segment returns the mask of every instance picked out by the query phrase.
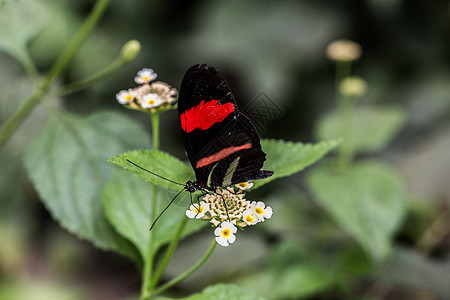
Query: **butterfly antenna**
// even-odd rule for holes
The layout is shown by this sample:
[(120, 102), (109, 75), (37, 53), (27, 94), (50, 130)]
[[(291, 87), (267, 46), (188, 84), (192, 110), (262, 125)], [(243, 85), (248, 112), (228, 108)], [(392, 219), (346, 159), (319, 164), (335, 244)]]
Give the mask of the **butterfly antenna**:
[(180, 190), (170, 202), (163, 210), (153, 222), (150, 228), (150, 232), (151, 231), (156, 223), (159, 219), (164, 213), (171, 205), (174, 201), (181, 193), (181, 192), (185, 191), (185, 188), (181, 189), (183, 190)]
[(158, 177), (165, 180), (173, 183), (179, 185), (184, 186), (186, 185), (169, 179), (159, 175), (144, 168), (131, 161), (128, 159), (126, 159), (128, 162), (141, 169)]

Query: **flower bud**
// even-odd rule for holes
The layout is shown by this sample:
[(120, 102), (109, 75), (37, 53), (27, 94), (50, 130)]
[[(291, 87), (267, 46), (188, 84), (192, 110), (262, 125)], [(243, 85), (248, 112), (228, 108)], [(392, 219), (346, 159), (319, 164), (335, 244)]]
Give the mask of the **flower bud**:
[(330, 60), (335, 61), (345, 61), (350, 62), (358, 59), (361, 55), (362, 50), (360, 45), (358, 43), (348, 40), (337, 40), (332, 42), (328, 45), (326, 50), (327, 56)]
[(121, 55), (126, 61), (130, 61), (134, 59), (140, 51), (141, 46), (139, 41), (135, 40), (131, 40), (127, 42), (126, 42), (122, 48), (121, 51)]
[(342, 95), (352, 97), (359, 97), (365, 95), (367, 91), (367, 84), (365, 80), (359, 77), (347, 77), (342, 80), (339, 86), (339, 90)]

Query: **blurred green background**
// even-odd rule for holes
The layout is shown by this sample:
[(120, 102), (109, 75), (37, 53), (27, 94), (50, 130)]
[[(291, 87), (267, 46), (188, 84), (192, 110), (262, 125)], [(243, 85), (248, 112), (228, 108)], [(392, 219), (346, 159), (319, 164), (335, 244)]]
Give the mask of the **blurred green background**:
[[(266, 282), (260, 265), (268, 265), (286, 278), (284, 293), (279, 291), (269, 298), (287, 299), (450, 299), (450, 261), (450, 5), (448, 1), (367, 0), (363, 1), (271, 1), (267, 0), (229, 1), (112, 1), (104, 16), (56, 84), (62, 84), (83, 78), (108, 65), (117, 57), (123, 44), (132, 38), (141, 42), (141, 51), (136, 59), (102, 82), (82, 91), (63, 97), (50, 97), (31, 114), (0, 152), (0, 299), (130, 299), (139, 293), (140, 273), (136, 264), (115, 253), (102, 251), (70, 234), (54, 221), (42, 203), (28, 178), (22, 163), (22, 151), (44, 127), (52, 110), (60, 108), (82, 115), (108, 110), (117, 111), (139, 121), (151, 133), (151, 120), (143, 114), (126, 110), (115, 101), (115, 94), (120, 90), (135, 86), (133, 79), (137, 71), (144, 67), (154, 68), (159, 79), (179, 88), (183, 74), (193, 64), (206, 63), (219, 69), (230, 85), (240, 107), (244, 110), (263, 93), (283, 114), (266, 122), (260, 130), (261, 137), (299, 141), (307, 143), (318, 141), (318, 121), (336, 108), (335, 96), (334, 65), (327, 59), (325, 49), (330, 42), (343, 38), (354, 40), (362, 46), (362, 57), (353, 64), (352, 73), (366, 79), (369, 92), (358, 102), (381, 107), (394, 107), (398, 113), (392, 135), (381, 148), (359, 153), (357, 158), (371, 158), (386, 162), (398, 171), (406, 185), (405, 214), (394, 236), (392, 254), (382, 262), (372, 263), (361, 250), (334, 222), (315, 201), (304, 180), (309, 170), (284, 180), (279, 180), (255, 194), (274, 208), (274, 219), (264, 224), (269, 230), (243, 233), (234, 249), (218, 249), (208, 263), (195, 275), (179, 285), (172, 293), (181, 297), (197, 292), (210, 283), (225, 281), (256, 288)], [(0, 124), (4, 122), (29, 94), (32, 87), (20, 62), (23, 57), (14, 42), (25, 44), (39, 71), (45, 73), (79, 28), (95, 1), (7, 0), (0, 2), (0, 64)], [(166, 274), (169, 279), (196, 261), (192, 254), (203, 252), (211, 237), (200, 233), (182, 244)], [(185, 160), (184, 150), (174, 110), (161, 115), (161, 149)], [(342, 266), (340, 280), (325, 279), (327, 264)], [(294, 261), (314, 265), (292, 275), (283, 267)], [(345, 251), (336, 251), (336, 240), (346, 240)], [(286, 243), (286, 232), (299, 238), (296, 242)], [(379, 119), (372, 131), (382, 130), (385, 121)], [(20, 6), (15, 15), (9, 10), (12, 5)], [(302, 291), (292, 288), (299, 282), (304, 285)], [(328, 244), (323, 238), (323, 231), (332, 239)], [(252, 266), (245, 272), (240, 268), (247, 264)]]

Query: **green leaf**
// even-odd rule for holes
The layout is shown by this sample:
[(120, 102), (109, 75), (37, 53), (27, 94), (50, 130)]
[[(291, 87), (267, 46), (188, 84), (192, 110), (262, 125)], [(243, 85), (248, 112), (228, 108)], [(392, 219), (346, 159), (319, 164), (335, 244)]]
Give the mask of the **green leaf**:
[(48, 14), (46, 6), (44, 1), (30, 0), (23, 0), (19, 1), (11, 1), (0, 6), (0, 49), (15, 57), (20, 61), (29, 60), (28, 52), (26, 48), (27, 43), (40, 31), (47, 22)]
[(348, 171), (336, 171), (332, 166), (327, 164), (313, 170), (308, 177), (308, 183), (316, 199), (341, 227), (351, 235), (376, 262), (388, 256), (390, 249), (390, 241), (401, 221), (404, 214), (404, 196), (402, 182), (394, 169), (387, 165), (372, 161), (367, 161), (356, 164)]
[[(132, 242), (138, 249), (143, 257), (147, 256), (149, 243), (149, 229), (151, 225), (151, 199), (155, 186), (129, 173), (119, 169), (110, 179), (105, 188), (103, 195), (103, 203), (107, 218), (118, 232)], [(179, 207), (171, 205), (169, 209), (165, 211), (152, 230), (154, 231), (154, 247), (155, 251), (161, 246), (171, 240), (176, 232), (179, 225), (186, 217), (185, 213), (190, 201), (186, 201), (187, 205), (184, 207)], [(157, 196), (157, 210), (156, 215), (158, 215), (174, 196), (174, 193), (162, 189), (158, 189)], [(198, 220), (187, 220), (187, 224), (182, 233), (182, 237), (191, 234), (207, 224)], [(185, 191), (178, 197), (189, 195)]]
[(114, 154), (123, 152), (129, 149), (140, 147), (149, 147), (149, 143), (141, 138), (147, 134), (133, 121), (119, 114), (110, 112), (94, 114), (88, 117), (80, 117), (68, 114), (55, 113), (45, 129), (26, 150), (25, 157), (25, 165), (30, 178), (44, 203), (54, 218), (66, 229), (82, 238), (88, 239), (97, 246), (104, 249), (113, 249), (130, 256), (136, 255), (135, 250), (131, 244), (116, 233), (107, 221), (103, 213), (101, 202), (101, 193), (113, 168), (106, 160)]
[(212, 299), (217, 300), (231, 300), (229, 299), (238, 300), (263, 300), (266, 299), (258, 295), (253, 291), (238, 287), (238, 286), (230, 284), (217, 284), (208, 287), (201, 292), (202, 293), (192, 295), (186, 298), (179, 298), (177, 299), (194, 300), (208, 300)]
[(175, 157), (165, 152), (150, 150), (136, 150), (114, 156), (108, 161), (126, 169), (134, 173), (145, 180), (169, 190), (179, 191), (181, 186), (160, 178), (157, 176), (143, 170), (128, 162), (127, 159), (140, 166), (141, 167), (161, 176), (184, 185), (188, 180), (193, 178), (193, 173), (192, 169)]
[(336, 280), (331, 272), (325, 268), (312, 264), (295, 264), (287, 266), (280, 272), (268, 271), (251, 274), (239, 280), (239, 284), (250, 289), (253, 289), (271, 299), (294, 299), (306, 297), (320, 292), (336, 284)]
[(316, 144), (306, 144), (283, 141), (284, 140), (262, 140), (261, 142), (262, 148), (267, 155), (263, 170), (270, 170), (274, 171), (274, 175), (266, 179), (255, 181), (255, 184), (253, 188), (259, 187), (275, 179), (288, 176), (300, 171), (322, 158), (326, 153), (338, 145), (338, 142), (333, 140), (321, 142)]
[[(355, 109), (353, 120), (352, 135), (353, 146), (355, 152), (369, 152), (378, 151), (386, 147), (387, 145), (399, 131), (406, 121), (406, 114), (402, 108), (395, 106), (387, 106), (383, 107), (360, 107)], [(324, 116), (318, 123), (316, 134), (317, 138), (322, 139), (333, 139), (338, 138), (338, 117), (336, 111)]]

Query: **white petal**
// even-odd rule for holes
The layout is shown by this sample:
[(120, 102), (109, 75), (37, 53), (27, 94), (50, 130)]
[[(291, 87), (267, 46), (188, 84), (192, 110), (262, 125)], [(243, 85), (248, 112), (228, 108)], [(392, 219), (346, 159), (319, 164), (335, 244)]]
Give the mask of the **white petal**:
[(262, 215), (263, 217), (268, 219), (271, 218), (271, 217), (273, 213), (272, 208), (269, 206), (268, 205), (265, 209), (263, 214)]
[(190, 210), (186, 210), (186, 215), (187, 217), (193, 219), (191, 218), (195, 218), (196, 214), (196, 213)]
[(256, 203), (255, 207), (264, 209), (265, 207), (265, 203), (261, 201), (260, 201)]
[(221, 231), (222, 233), (223, 228), (219, 226), (219, 227), (216, 228), (214, 232), (215, 235), (219, 237), (221, 236)]
[(229, 245), (228, 241), (224, 238), (220, 236), (218, 237), (215, 238), (215, 239), (218, 244), (222, 246), (227, 247)]
[(236, 236), (234, 235), (230, 235), (227, 239), (228, 243), (230, 243), (230, 244), (235, 242), (236, 238)]
[(231, 234), (232, 233), (236, 233), (237, 232), (237, 228), (231, 223), (227, 221), (223, 221), (221, 227), (224, 229), (230, 229)]

